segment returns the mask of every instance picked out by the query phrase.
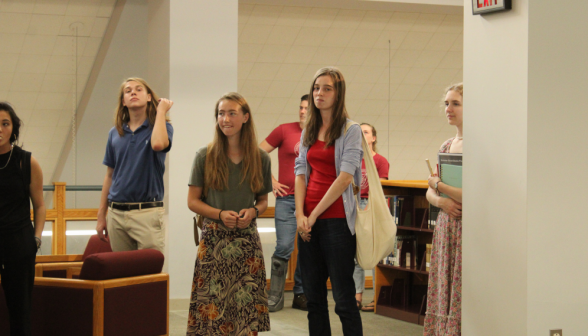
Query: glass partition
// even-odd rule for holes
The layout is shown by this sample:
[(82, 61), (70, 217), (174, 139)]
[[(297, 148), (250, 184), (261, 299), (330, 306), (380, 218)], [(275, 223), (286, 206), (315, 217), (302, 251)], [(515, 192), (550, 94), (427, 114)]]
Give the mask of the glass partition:
[(95, 220), (91, 221), (66, 221), (66, 254), (83, 254), (85, 250), (87, 244), (89, 240), (92, 235), (96, 234), (96, 226), (97, 222)]
[(47, 221), (45, 223), (41, 238), (42, 242), (41, 248), (37, 251), (37, 255), (51, 255), (52, 245), (53, 223), (52, 221)]

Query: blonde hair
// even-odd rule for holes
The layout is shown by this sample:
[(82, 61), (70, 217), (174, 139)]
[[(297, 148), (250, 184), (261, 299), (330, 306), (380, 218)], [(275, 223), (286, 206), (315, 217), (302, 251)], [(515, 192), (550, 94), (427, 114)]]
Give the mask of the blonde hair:
[(454, 91), (458, 93), (463, 97), (463, 83), (457, 83), (450, 86), (445, 89), (445, 95), (450, 91)]
[(336, 139), (341, 136), (342, 129), (346, 122), (348, 115), (345, 106), (345, 93), (346, 89), (345, 80), (340, 70), (334, 67), (325, 67), (318, 70), (313, 79), (310, 90), (309, 98), (308, 115), (305, 128), (306, 130), (303, 142), (304, 146), (310, 147), (318, 138), (319, 131), (323, 123), (320, 111), (315, 105), (313, 92), (316, 81), (319, 77), (327, 75), (330, 76), (334, 83), (335, 96), (335, 100), (333, 108), (332, 122), (327, 131), (325, 137), (326, 146), (334, 145)]
[[(124, 90), (127, 83), (132, 81), (140, 83), (147, 91), (148, 94), (151, 95), (151, 101), (147, 105), (146, 113), (151, 127), (154, 125), (157, 113), (157, 107), (159, 103), (159, 98), (157, 95), (150, 87), (144, 79), (136, 77), (127, 78), (121, 85), (119, 92), (119, 99), (118, 106), (115, 112), (115, 126), (119, 135), (124, 137), (123, 124), (130, 122), (130, 116), (128, 108), (124, 104)], [(166, 121), (169, 122), (170, 120), (166, 114)]]
[(256, 193), (260, 191), (263, 187), (262, 165), (260, 151), (257, 144), (257, 140), (255, 128), (250, 108), (245, 98), (238, 93), (234, 92), (230, 92), (223, 95), (217, 102), (215, 108), (215, 121), (216, 123), (214, 141), (208, 146), (205, 168), (205, 181), (209, 182), (210, 188), (217, 190), (224, 190), (228, 188), (228, 178), (229, 174), (228, 163), (228, 139), (221, 129), (218, 123), (219, 105), (224, 100), (233, 101), (239, 105), (243, 114), (249, 114), (249, 118), (247, 122), (242, 125), (240, 134), (239, 145), (243, 155), (242, 166), (242, 174), (240, 184), (248, 180), (252, 191)]

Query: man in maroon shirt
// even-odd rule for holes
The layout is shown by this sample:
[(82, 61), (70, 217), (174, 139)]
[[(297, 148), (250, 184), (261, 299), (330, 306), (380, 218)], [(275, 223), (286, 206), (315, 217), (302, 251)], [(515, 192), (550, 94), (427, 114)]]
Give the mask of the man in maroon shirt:
[[(299, 153), (300, 139), (306, 116), (308, 105), (308, 95), (303, 95), (301, 99), (299, 110), (299, 122), (288, 123), (278, 126), (259, 146), (269, 153), (278, 147), (279, 171), (279, 181), (272, 176), (273, 192), (276, 197), (275, 216), (276, 240), (276, 248), (272, 258), (271, 285), (268, 300), (269, 311), (273, 312), (281, 310), (284, 304), (284, 290), (288, 261), (294, 249), (294, 241), (296, 234), (297, 224), (295, 215), (294, 182), (294, 162)], [(295, 284), (293, 289), (294, 297), (292, 307), (297, 309), (306, 310), (306, 298), (303, 291), (300, 271), (298, 265), (294, 276)]]

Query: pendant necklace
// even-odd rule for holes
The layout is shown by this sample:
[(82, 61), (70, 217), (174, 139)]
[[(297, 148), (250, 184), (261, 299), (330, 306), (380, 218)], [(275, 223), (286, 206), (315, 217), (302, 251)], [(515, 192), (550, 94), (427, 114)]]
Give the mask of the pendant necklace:
[(13, 146), (11, 146), (11, 149), (9, 157), (7, 162), (5, 166), (1, 168), (0, 169), (1, 170), (6, 168), (10, 161), (13, 150)]

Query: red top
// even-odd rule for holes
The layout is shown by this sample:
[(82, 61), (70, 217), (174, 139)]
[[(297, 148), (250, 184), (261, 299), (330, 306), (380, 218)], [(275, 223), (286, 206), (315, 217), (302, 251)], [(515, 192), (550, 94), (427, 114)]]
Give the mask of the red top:
[[(381, 155), (376, 153), (373, 157), (378, 173), (379, 177), (384, 179), (388, 179), (389, 166), (389, 162)], [(368, 198), (369, 187), (365, 163), (364, 159), (362, 159), (362, 171), (361, 194), (361, 198)]]
[(294, 173), (295, 160), (299, 154), (300, 139), (302, 130), (298, 122), (289, 123), (283, 124), (274, 129), (266, 139), (267, 143), (273, 147), (278, 149), (279, 171), (278, 180), (281, 184), (287, 185), (290, 189), (284, 189), (287, 191), (287, 195), (294, 195), (295, 176)]
[[(307, 155), (307, 161), (311, 168), (311, 172), (309, 178), (305, 200), (304, 209), (305, 216), (309, 216), (324, 196), (337, 177), (335, 165), (335, 145), (325, 148), (325, 142), (317, 140), (308, 150)], [(317, 219), (340, 218), (346, 218), (342, 195), (325, 211)]]

